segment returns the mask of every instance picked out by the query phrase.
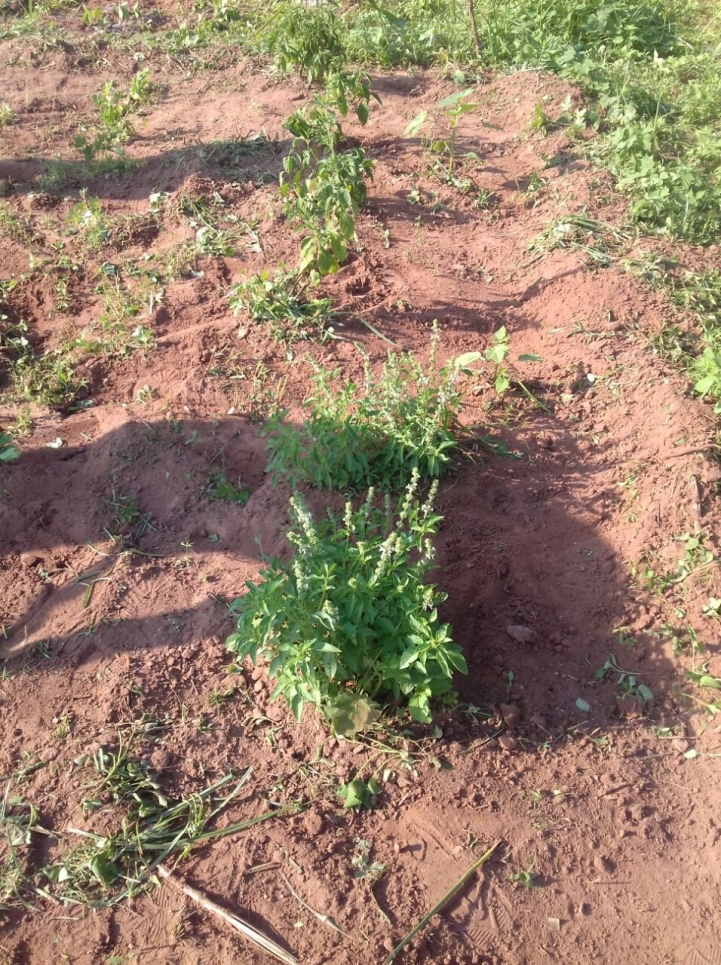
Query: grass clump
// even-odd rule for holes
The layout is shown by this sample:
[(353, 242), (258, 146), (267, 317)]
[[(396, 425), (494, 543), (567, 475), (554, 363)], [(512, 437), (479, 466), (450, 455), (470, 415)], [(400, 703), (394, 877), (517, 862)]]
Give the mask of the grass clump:
[(415, 720), (426, 721), (431, 717), (431, 698), (449, 693), (453, 671), (468, 672), (460, 647), (452, 642), (448, 626), (439, 622), (437, 607), (446, 597), (422, 581), (434, 558), (432, 540), (441, 518), (431, 511), (437, 483), (423, 504), (418, 499), (419, 473), (416, 468), (394, 514), (387, 496), (384, 510), (375, 508), (372, 489), (358, 510), (348, 501), (342, 519), (331, 515), (315, 523), (300, 495), (291, 498), (290, 509), (293, 527), (288, 536), (296, 555), (285, 565), (273, 560), (261, 573), (261, 583), (248, 585), (247, 593), (231, 605), (239, 625), (226, 644), (238, 657), (269, 661), (268, 675), (275, 681), (274, 697), (283, 696), (298, 719), (306, 703), (312, 704), (337, 723), (336, 730), (359, 729), (359, 718), (372, 719), (376, 701), (393, 700), (404, 703)]
[(231, 482), (227, 477), (224, 472), (214, 472), (210, 474), (205, 492), (211, 499), (226, 502), (231, 502), (242, 507), (247, 504), (252, 494), (250, 489), (241, 485), (239, 480), (237, 485)]
[(337, 389), (334, 383), (338, 373), (318, 369), (313, 379), (315, 392), (304, 404), (304, 422), (300, 430), (287, 421), (287, 411), (271, 419), (265, 430), (270, 457), (267, 469), (273, 481), (283, 478), (292, 486), (304, 483), (319, 487), (342, 490), (375, 487), (384, 491), (404, 489), (416, 472), (421, 480), (439, 477), (448, 467), (457, 446), (457, 419), (462, 399), (456, 383), (464, 371), (460, 360), (453, 360), (436, 372), (434, 363), (439, 338), (433, 337), (429, 362), (425, 367), (409, 353), (389, 353), (378, 379), (374, 378), (366, 357), (363, 387), (350, 382)]

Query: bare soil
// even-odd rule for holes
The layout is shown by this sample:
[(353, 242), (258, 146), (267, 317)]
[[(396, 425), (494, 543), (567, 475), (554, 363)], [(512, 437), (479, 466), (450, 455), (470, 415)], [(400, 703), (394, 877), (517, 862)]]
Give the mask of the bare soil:
[[(378, 964), (486, 847), (504, 841), (493, 860), (398, 958), (404, 963), (661, 963), (720, 962), (717, 903), (721, 880), (719, 726), (691, 698), (683, 670), (707, 660), (709, 673), (721, 676), (717, 624), (701, 611), (721, 590), (716, 563), (695, 568), (669, 592), (654, 592), (632, 579), (632, 565), (645, 558), (658, 574), (674, 570), (685, 548), (677, 537), (703, 531), (712, 550), (719, 517), (710, 409), (688, 396), (686, 380), (652, 350), (652, 337), (679, 320), (662, 296), (618, 265), (594, 271), (580, 250), (528, 251), (530, 241), (568, 211), (619, 223), (624, 211), (604, 174), (583, 160), (564, 131), (545, 137), (528, 127), (537, 102), (552, 116), (572, 90), (556, 79), (530, 72), (491, 80), (479, 90), (479, 110), (462, 118), (461, 147), (479, 156), (461, 167), (493, 198), (486, 210), (432, 175), (420, 139), (402, 136), (408, 121), (454, 89), (437, 75), (393, 73), (373, 77), (382, 99), (366, 129), (350, 127), (377, 163), (357, 250), (324, 288), (341, 314), (334, 341), (279, 344), (259, 325), (229, 311), (227, 291), (243, 274), (293, 261), (299, 239), (281, 216), (276, 181), (287, 139), (281, 123), (309, 94), (298, 80), (279, 81), (245, 61), (211, 75), (152, 68), (162, 96), (144, 115), (128, 153), (144, 162), (134, 174), (84, 185), (111, 215), (147, 213), (151, 193), (225, 199), (227, 211), (256, 223), (262, 251), (198, 259), (197, 270), (169, 284), (152, 320), (154, 345), (123, 358), (89, 357), (84, 369), (92, 407), (63, 413), (37, 409), (17, 464), (0, 465), (0, 619), (6, 675), (0, 684), (0, 770), (53, 831), (96, 825), (80, 811), (92, 772), (77, 756), (117, 744), (119, 729), (137, 720), (157, 720), (165, 726), (136, 742), (167, 789), (195, 791), (231, 769), (255, 768), (246, 794), (219, 823), (259, 814), (268, 802), (303, 801), (303, 812), (200, 847), (178, 866), (179, 874), (226, 908), (237, 910), (308, 963)], [(435, 319), (441, 325), (443, 357), (485, 349), (493, 332), (506, 325), (513, 353), (539, 356), (517, 368), (545, 410), (518, 391), (499, 399), (485, 380), (469, 384), (463, 422), (508, 447), (510, 457), (476, 444), (441, 487), (437, 584), (449, 595), (443, 610), (468, 658), (470, 674), (457, 682), (461, 700), (481, 711), (440, 714), (434, 729), (408, 728), (399, 754), (332, 738), (309, 712), (299, 725), (275, 702), (262, 669), (228, 676), (228, 604), (259, 571), (261, 555), (285, 554), (288, 491), (267, 479), (259, 424), (278, 400), (296, 414), (310, 387), (306, 354), (354, 379), (362, 371), (356, 341), (379, 363), (389, 348), (363, 321), (401, 348), (425, 354)], [(0, 947), (6, 963), (259, 963), (268, 959), (165, 883), (131, 902), (103, 911), (46, 904), (5, 912)], [(91, 96), (108, 76), (127, 82), (131, 67), (109, 61), (108, 74), (79, 70), (60, 50), (35, 67), (5, 44), (0, 89), (15, 118), (0, 134), (0, 169), (7, 207), (32, 227), (31, 237), (0, 237), (2, 279), (28, 273), (28, 256), (49, 257), (81, 188), (42, 191), (35, 180), (53, 153), (72, 158), (72, 133), (93, 115)], [(49, 349), (86, 329), (98, 315), (97, 270), (103, 262), (139, 264), (195, 235), (185, 220), (170, 218), (116, 250), (88, 251), (66, 237), (66, 251), (77, 264), (69, 310), (55, 311), (53, 271), (36, 271), (22, 291), (33, 343)], [(397, 773), (370, 811), (343, 811), (336, 795), (338, 782), (384, 765)], [(149, 524), (130, 554), (111, 539), (113, 494), (134, 495)], [(229, 171), (216, 164), (206, 145), (260, 132), (271, 142)], [(654, 693), (649, 705), (621, 696), (616, 673), (593, 677), (610, 656)], [(208, 476), (218, 469), (252, 491), (245, 507), (208, 498)], [(359, 839), (386, 870), (376, 882), (352, 877)], [(675, 651), (673, 636), (691, 626), (707, 646), (702, 658)], [(8, 392), (0, 398), (0, 426), (25, 410)], [(307, 905), (338, 923), (335, 932), (290, 896), (284, 877)], [(68, 845), (54, 837), (33, 860), (42, 865)], [(537, 876), (531, 889), (509, 877), (530, 867)], [(543, 181), (539, 191), (526, 193), (534, 171)], [(414, 188), (430, 203), (409, 201)]]

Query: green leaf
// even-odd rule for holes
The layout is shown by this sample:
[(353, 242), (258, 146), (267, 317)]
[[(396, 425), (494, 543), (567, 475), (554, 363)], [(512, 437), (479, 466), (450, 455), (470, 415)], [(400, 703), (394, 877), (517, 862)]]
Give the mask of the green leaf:
[(21, 453), (20, 450), (12, 446), (8, 446), (8, 447), (0, 449), (0, 462), (4, 462), (7, 463), (15, 461), (20, 458)]
[(409, 712), (413, 718), (420, 722), (427, 722), (430, 718), (430, 711), (428, 697), (424, 694), (416, 694), (409, 700), (408, 704)]
[(636, 689), (636, 692), (643, 702), (647, 703), (653, 699), (653, 694), (651, 690), (647, 686), (643, 684), (639, 684)]
[(296, 693), (292, 698), (290, 704), (291, 710), (296, 720), (300, 720), (304, 704), (304, 701), (301, 695)]
[(356, 808), (362, 806), (368, 795), (367, 787), (362, 780), (357, 779), (346, 784), (342, 785), (339, 789), (338, 796), (342, 799), (344, 809)]
[(507, 391), (511, 383), (506, 374), (502, 372), (497, 375), (494, 383), (494, 387), (497, 394), (500, 395)]
[(114, 863), (110, 862), (104, 854), (94, 854), (91, 858), (89, 864), (90, 872), (104, 885), (110, 885), (117, 879), (119, 872), (117, 867)]
[(464, 368), (482, 359), (484, 355), (480, 352), (470, 352), (461, 355), (455, 358), (452, 363), (455, 368)]
[(409, 648), (402, 653), (398, 665), (400, 670), (406, 669), (416, 662), (418, 658), (418, 653), (415, 649)]
[(441, 109), (447, 107), (455, 105), (460, 101), (474, 93), (475, 89), (476, 88), (470, 87), (456, 92), (441, 100), (436, 106)]
[(427, 119), (428, 114), (426, 110), (423, 110), (410, 121), (403, 131), (403, 136), (415, 136)]

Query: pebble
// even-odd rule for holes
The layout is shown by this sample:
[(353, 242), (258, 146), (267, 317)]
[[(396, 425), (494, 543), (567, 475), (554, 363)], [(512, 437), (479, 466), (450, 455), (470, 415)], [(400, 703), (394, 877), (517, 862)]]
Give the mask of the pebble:
[(515, 751), (518, 747), (518, 742), (515, 737), (509, 734), (503, 734), (498, 737), (498, 743), (501, 748), (506, 751)]
[(511, 624), (506, 626), (506, 633), (517, 642), (523, 644), (530, 644), (535, 642), (537, 636), (535, 631), (533, 629), (520, 625)]
[(500, 710), (504, 720), (509, 727), (514, 727), (519, 721), (521, 716), (519, 708), (513, 704), (505, 704), (503, 702), (500, 706)]

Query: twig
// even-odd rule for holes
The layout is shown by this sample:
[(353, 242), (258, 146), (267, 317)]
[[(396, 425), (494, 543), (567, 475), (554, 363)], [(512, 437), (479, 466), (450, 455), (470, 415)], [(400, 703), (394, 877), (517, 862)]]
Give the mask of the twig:
[(666, 461), (672, 459), (688, 455), (705, 452), (710, 449), (716, 449), (720, 448), (716, 443), (709, 442), (701, 445), (676, 450), (664, 457)]
[(160, 864), (156, 870), (161, 877), (169, 881), (181, 890), (189, 897), (207, 911), (220, 918), (250, 941), (286, 965), (298, 965), (298, 959), (238, 916), (227, 911), (184, 882), (173, 878), (169, 870)]
[(480, 868), (490, 859), (503, 842), (499, 840), (472, 865), (439, 901), (401, 941), (385, 959), (383, 965), (390, 965), (397, 956), (428, 923), (438, 913), (443, 909), (446, 905), (476, 872)]
[(292, 887), (287, 878), (282, 874), (281, 876), (290, 893), (299, 903), (303, 907), (313, 915), (317, 920), (326, 925), (345, 937), (349, 936), (339, 927), (331, 917), (315, 910), (302, 899)]

